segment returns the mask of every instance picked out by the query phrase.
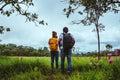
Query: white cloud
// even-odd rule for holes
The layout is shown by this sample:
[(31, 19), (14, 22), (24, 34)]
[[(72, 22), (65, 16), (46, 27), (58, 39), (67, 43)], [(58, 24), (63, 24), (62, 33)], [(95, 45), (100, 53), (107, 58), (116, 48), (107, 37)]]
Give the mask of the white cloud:
[[(11, 17), (7, 17), (0, 15), (1, 20), (0, 23), (1, 25), (8, 26), (6, 25), (11, 26), (11, 31), (7, 33), (0, 35), (2, 42), (0, 43), (14, 43), (20, 45), (24, 45), (31, 46), (36, 48), (41, 47), (48, 46), (48, 41), (51, 36), (51, 32), (54, 30), (58, 32), (58, 37), (62, 30), (64, 26), (65, 26), (69, 27), (69, 31), (72, 33), (76, 40), (76, 42), (75, 46), (80, 48), (80, 51), (84, 51), (85, 52), (89, 51), (93, 51), (97, 50), (97, 36), (96, 32), (92, 32), (92, 31), (95, 27), (94, 25), (90, 26), (77, 25), (73, 25), (70, 23), (71, 21), (82, 17), (78, 17), (78, 15), (71, 15), (70, 18), (66, 18), (65, 14), (64, 16), (62, 10), (67, 6), (58, 0), (48, 1), (50, 0), (36, 0), (38, 1), (33, 1), (36, 3), (34, 8), (30, 9), (30, 10), (34, 12), (35, 11), (39, 13), (41, 19), (46, 19), (44, 20), (48, 22), (48, 26), (41, 26), (41, 25), (36, 27), (34, 23), (30, 23), (30, 22), (25, 23), (25, 18), (21, 16), (17, 15), (12, 15)], [(105, 14), (104, 17), (101, 17), (100, 22), (102, 22), (106, 27), (104, 32), (100, 33), (101, 45), (101, 49), (104, 50), (107, 43), (109, 43), (113, 45), (113, 48), (120, 48), (120, 46), (117, 44), (120, 44), (120, 39), (119, 35), (120, 33), (120, 29), (119, 22), (120, 24), (120, 19), (119, 15), (115, 15), (111, 13), (109, 14)]]

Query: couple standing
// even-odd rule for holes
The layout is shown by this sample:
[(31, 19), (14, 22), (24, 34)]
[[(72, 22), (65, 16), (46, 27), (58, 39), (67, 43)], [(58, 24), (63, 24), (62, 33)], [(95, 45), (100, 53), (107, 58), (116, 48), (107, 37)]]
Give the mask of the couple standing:
[(60, 34), (59, 39), (57, 36), (57, 32), (53, 31), (52, 34), (52, 38), (50, 38), (48, 43), (49, 43), (50, 50), (51, 56), (51, 67), (53, 71), (54, 67), (54, 58), (56, 63), (56, 68), (58, 68), (58, 64), (59, 50), (60, 49), (61, 63), (61, 72), (64, 73), (64, 69), (65, 55), (67, 57), (68, 69), (67, 73), (68, 72), (69, 74), (72, 70), (72, 62), (71, 58), (72, 54), (72, 47), (74, 46), (75, 40), (72, 34), (67, 32), (69, 31), (67, 27), (64, 27), (63, 29), (63, 33)]

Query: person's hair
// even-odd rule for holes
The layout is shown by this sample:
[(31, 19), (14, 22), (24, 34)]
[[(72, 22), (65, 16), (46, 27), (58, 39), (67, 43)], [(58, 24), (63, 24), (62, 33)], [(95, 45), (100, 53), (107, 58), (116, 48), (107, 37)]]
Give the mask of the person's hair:
[(63, 30), (63, 32), (67, 33), (69, 31), (67, 27), (64, 27)]
[(52, 32), (52, 37), (57, 38), (57, 32), (53, 31)]

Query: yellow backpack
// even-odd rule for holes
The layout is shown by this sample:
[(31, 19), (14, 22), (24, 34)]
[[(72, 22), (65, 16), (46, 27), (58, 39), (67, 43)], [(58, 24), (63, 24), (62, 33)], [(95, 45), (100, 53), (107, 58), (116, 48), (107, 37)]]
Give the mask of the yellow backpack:
[(50, 38), (49, 43), (49, 47), (51, 51), (58, 51), (58, 45), (57, 38)]

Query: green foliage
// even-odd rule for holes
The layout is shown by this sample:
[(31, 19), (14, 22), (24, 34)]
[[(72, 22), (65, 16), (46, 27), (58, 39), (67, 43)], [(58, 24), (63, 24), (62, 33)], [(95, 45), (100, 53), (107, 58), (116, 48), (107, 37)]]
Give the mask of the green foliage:
[[(38, 15), (36, 13), (32, 13), (28, 11), (28, 10), (23, 7), (24, 6), (28, 8), (30, 8), (32, 6), (33, 8), (34, 5), (33, 0), (0, 0), (0, 14), (8, 17), (12, 15), (14, 13), (18, 13), (18, 14), (23, 16), (26, 17), (26, 21), (32, 22), (31, 21), (35, 23), (36, 25), (36, 23), (44, 25), (46, 25), (48, 24), (43, 21), (45, 20), (38, 20)], [(5, 30), (10, 31), (10, 29), (8, 28), (6, 29), (3, 25), (1, 29), (1, 25), (0, 27), (0, 34), (3, 33), (4, 30), (7, 29)]]
[[(120, 2), (120, 1), (112, 0), (66, 0), (70, 3), (67, 4), (69, 4), (68, 8), (64, 8), (64, 12), (65, 12), (67, 17), (68, 17), (73, 13), (76, 11), (78, 12), (78, 14), (82, 15), (84, 14), (82, 13), (86, 13), (83, 15), (85, 15), (87, 16), (83, 19), (81, 20), (77, 20), (80, 21), (75, 23), (82, 23), (86, 25), (91, 25), (91, 24), (96, 22), (96, 10), (97, 12), (99, 17), (102, 16), (104, 15), (102, 14), (109, 12), (109, 11), (113, 11), (114, 13), (118, 13), (120, 10), (119, 11), (120, 4), (119, 6)], [(81, 7), (84, 9), (79, 8)]]
[(11, 29), (3, 26), (0, 26), (0, 34), (3, 34), (5, 30), (6, 31), (9, 32), (10, 30)]
[(106, 46), (106, 50), (110, 51), (112, 49), (112, 45), (110, 44), (106, 44), (105, 48)]
[[(4, 61), (2, 62), (4, 63), (1, 62), (0, 65), (1, 63), (0, 68), (0, 77), (1, 79), (4, 78), (12, 77), (14, 75), (23, 73), (28, 72), (38, 72), (38, 71), (42, 73), (47, 74), (48, 72), (47, 68), (48, 69), (51, 67), (49, 66), (48, 65), (43, 63), (43, 61), (42, 63), (43, 59), (40, 59), (36, 58), (38, 59), (32, 58), (34, 59), (30, 58), (32, 59), (26, 59), (28, 58), (24, 59), (25, 58), (22, 59), (18, 57), (19, 58), (15, 57), (11, 58), (6, 57), (8, 58), (5, 57), (2, 57), (2, 59), (0, 59), (0, 61)], [(35, 73), (34, 75), (36, 75)]]
[(15, 44), (0, 44), (0, 55), (9, 56), (50, 56), (50, 53), (47, 47), (38, 49), (36, 49), (32, 47), (26, 46), (21, 46), (23, 45), (19, 46), (18, 46)]
[[(46, 57), (25, 57), (21, 59), (20, 57), (0, 57), (0, 79), (3, 80), (36, 80), (119, 80), (120, 72), (120, 64), (119, 60), (117, 60), (114, 62), (110, 64), (109, 64), (107, 60), (105, 59), (104, 58), (99, 61), (98, 60), (95, 56), (95, 58), (81, 57), (73, 57), (72, 61), (73, 63), (73, 70), (71, 74), (69, 76), (67, 73), (63, 74), (61, 74), (60, 70), (60, 66), (58, 70), (56, 70), (55, 68), (54, 73), (52, 73), (50, 63), (50, 58)], [(96, 60), (99, 63), (97, 64), (96, 65)], [(65, 65), (67, 65), (67, 62), (65, 62)], [(65, 69), (67, 69), (67, 66), (65, 66)], [(91, 63), (92, 61), (92, 65)], [(114, 60), (114, 57), (113, 58)]]
[(70, 3), (68, 3), (69, 5), (66, 9), (65, 7), (63, 11), (65, 12), (67, 18), (73, 13), (76, 11), (77, 11), (80, 16), (83, 15), (84, 17), (82, 19), (73, 21), (73, 24), (81, 24), (81, 23), (85, 25), (86, 26), (93, 24), (95, 25), (95, 29), (92, 30), (97, 32), (98, 46), (98, 59), (100, 56), (100, 39), (99, 32), (101, 31), (105, 31), (104, 27), (105, 29), (105, 26), (101, 23), (99, 23), (99, 21), (100, 17), (104, 16), (102, 15), (110, 11), (114, 11), (112, 12), (117, 13), (120, 11), (119, 9), (120, 5), (119, 6), (120, 2), (119, 0), (66, 0)]

